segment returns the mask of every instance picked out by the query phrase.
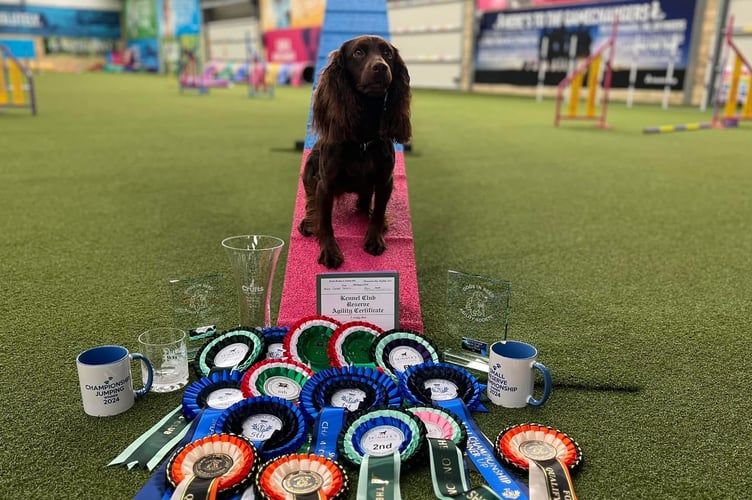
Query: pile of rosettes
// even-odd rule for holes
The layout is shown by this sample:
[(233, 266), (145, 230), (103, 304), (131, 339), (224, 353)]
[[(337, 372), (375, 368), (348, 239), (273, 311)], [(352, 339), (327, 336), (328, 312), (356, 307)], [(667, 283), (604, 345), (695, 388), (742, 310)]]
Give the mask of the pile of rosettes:
[[(341, 323), (326, 316), (309, 316), (289, 328), (263, 328), (239, 327), (214, 335), (196, 354), (193, 367), (198, 379), (187, 387), (182, 398), (182, 414), (192, 423), (190, 438), (167, 458), (166, 487), (172, 498), (260, 498), (282, 500), (305, 498), (332, 499), (345, 497), (348, 487), (347, 469), (363, 472), (365, 467), (384, 467), (375, 461), (394, 458), (397, 486), (400, 472), (420, 462), (429, 463), (429, 438), (449, 441), (462, 451), (473, 432), (466, 422), (469, 418), (441, 402), (451, 401), (468, 411), (485, 411), (480, 399), (485, 389), (473, 375), (459, 366), (443, 363), (437, 346), (427, 337), (414, 331), (396, 329), (387, 331), (366, 322)], [(517, 452), (514, 443), (524, 438), (510, 431), (498, 438), (491, 453), (507, 463), (523, 469), (527, 458)], [(568, 467), (580, 461), (579, 447), (572, 441), (548, 439), (548, 446), (559, 453)]]

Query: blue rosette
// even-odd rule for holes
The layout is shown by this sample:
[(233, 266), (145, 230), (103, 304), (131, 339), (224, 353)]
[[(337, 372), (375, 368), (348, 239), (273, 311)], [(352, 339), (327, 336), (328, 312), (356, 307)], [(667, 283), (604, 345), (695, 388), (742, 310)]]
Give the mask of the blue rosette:
[(289, 331), (289, 327), (281, 327), (268, 327), (261, 330), (261, 333), (265, 341), (266, 349), (264, 359), (285, 359), (284, 348), (284, 339)]
[(340, 436), (338, 443), (339, 452), (344, 462), (353, 467), (359, 467), (366, 455), (378, 457), (399, 453), (402, 465), (407, 467), (416, 462), (417, 458), (424, 454), (426, 443), (425, 437), (426, 433), (425, 427), (417, 416), (407, 411), (396, 409), (376, 409), (359, 414), (349, 420)]
[(201, 347), (195, 356), (194, 369), (198, 377), (203, 377), (214, 371), (226, 369), (243, 372), (256, 362), (261, 359), (264, 353), (265, 340), (259, 329), (248, 327), (239, 327), (234, 329), (226, 331), (210, 340)]
[(241, 387), (242, 373), (224, 370), (215, 372), (192, 383), (185, 389), (182, 400), (182, 412), (187, 420), (193, 420), (203, 410), (209, 408), (217, 410), (223, 410), (244, 398)]
[(466, 370), (458, 366), (446, 363), (427, 362), (422, 364), (409, 367), (400, 375), (399, 380), (400, 389), (405, 400), (412, 404), (434, 404), (455, 399), (461, 400), (470, 411), (488, 411), (480, 402), (482, 391), (482, 387), (475, 376)]
[(326, 407), (343, 407), (350, 411), (361, 411), (377, 407), (397, 407), (401, 405), (402, 399), (399, 389), (391, 377), (373, 368), (365, 367), (349, 366), (340, 368), (332, 368), (318, 372), (305, 383), (301, 392), (299, 399), (300, 406), (308, 421), (315, 421), (319, 416), (321, 410)]
[(216, 432), (232, 433), (244, 436), (251, 440), (259, 450), (262, 459), (266, 460), (297, 451), (307, 441), (307, 429), (304, 415), (295, 404), (282, 398), (265, 396), (259, 396), (242, 400), (227, 408), (218, 418), (216, 424)]

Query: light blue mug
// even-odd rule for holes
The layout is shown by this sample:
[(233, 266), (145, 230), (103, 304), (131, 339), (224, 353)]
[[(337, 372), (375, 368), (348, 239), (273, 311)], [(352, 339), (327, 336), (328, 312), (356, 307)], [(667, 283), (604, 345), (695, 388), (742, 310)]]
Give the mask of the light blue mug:
[[(84, 410), (87, 414), (94, 416), (110, 416), (119, 414), (131, 408), (136, 400), (144, 396), (151, 388), (154, 375), (152, 365), (146, 357), (138, 353), (131, 354), (125, 347), (114, 345), (104, 345), (88, 349), (80, 353), (77, 358), (77, 367)], [(146, 382), (142, 389), (134, 390), (131, 363), (134, 359), (140, 361), (144, 366), (148, 374)]]
[[(487, 389), (488, 398), (495, 404), (508, 408), (520, 408), (529, 404), (533, 406), (540, 406), (550, 397), (552, 386), (550, 373), (547, 367), (536, 361), (537, 349), (531, 345), (520, 341), (507, 340), (493, 343), (489, 355), (489, 367)], [(538, 370), (543, 375), (544, 383), (543, 394), (539, 400), (533, 397), (534, 370)]]

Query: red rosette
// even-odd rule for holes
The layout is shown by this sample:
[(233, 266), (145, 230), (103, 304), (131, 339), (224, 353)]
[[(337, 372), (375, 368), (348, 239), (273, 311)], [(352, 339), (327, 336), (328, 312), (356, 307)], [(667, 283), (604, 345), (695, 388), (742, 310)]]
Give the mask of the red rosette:
[(342, 323), (331, 317), (320, 315), (315, 315), (302, 318), (291, 327), (284, 339), (283, 346), (285, 358), (301, 362), (317, 372), (330, 367), (327, 349), (329, 340), (334, 332)]
[(568, 435), (552, 427), (531, 423), (510, 426), (500, 432), (495, 441), (495, 451), (497, 456), (506, 463), (524, 471), (529, 470), (529, 460), (545, 460), (556, 459), (565, 467), (571, 470), (575, 469), (582, 461), (582, 452), (580, 446)]
[(252, 479), (252, 475), (256, 465), (258, 455), (255, 447), (251, 441), (242, 436), (227, 433), (210, 435), (186, 444), (175, 452), (168, 462), (166, 469), (166, 478), (173, 488), (183, 487), (197, 478), (207, 481), (211, 481), (211, 490), (219, 494), (238, 491), (244, 487)]
[(269, 461), (260, 468), (256, 478), (256, 489), (265, 500), (292, 500), (299, 497), (314, 498), (321, 500), (333, 500), (341, 498), (346, 494), (348, 487), (347, 475), (341, 465), (330, 459), (312, 454), (290, 454)]
[(361, 366), (375, 366), (372, 350), (372, 346), (376, 339), (384, 333), (383, 329), (372, 323), (360, 321), (353, 321), (342, 324), (333, 332), (328, 344), (327, 353), (332, 367), (337, 368), (356, 365)]

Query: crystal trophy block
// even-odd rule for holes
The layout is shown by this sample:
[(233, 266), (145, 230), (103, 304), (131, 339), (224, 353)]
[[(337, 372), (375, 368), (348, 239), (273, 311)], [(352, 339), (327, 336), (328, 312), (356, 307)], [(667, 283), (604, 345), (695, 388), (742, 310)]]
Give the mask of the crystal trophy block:
[(169, 280), (169, 285), (171, 293), (174, 326), (189, 333), (188, 344), (188, 359), (192, 360), (197, 350), (202, 346), (204, 342), (216, 332), (219, 325), (224, 325), (228, 320), (228, 302), (226, 298), (229, 293), (228, 284), (223, 273)]
[(491, 344), (497, 341), (506, 340), (510, 312), (511, 282), (506, 280), (449, 270), (447, 280), (447, 307), (445, 311), (447, 332), (454, 338), (459, 338), (459, 345), (448, 346), (444, 354), (445, 361), (465, 367), (484, 372), (488, 372), (488, 355)]

